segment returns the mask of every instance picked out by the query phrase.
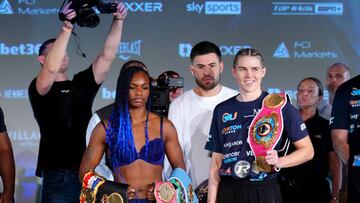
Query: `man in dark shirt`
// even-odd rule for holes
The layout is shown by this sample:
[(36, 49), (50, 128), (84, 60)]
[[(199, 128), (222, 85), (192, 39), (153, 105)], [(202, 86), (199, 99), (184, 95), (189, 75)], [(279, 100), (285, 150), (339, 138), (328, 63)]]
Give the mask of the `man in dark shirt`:
[(67, 17), (57, 38), (48, 40), (43, 43), (39, 50), (39, 55), (38, 59), (41, 65), (41, 69), (38, 75), (31, 83), (29, 87), (29, 98), (34, 112), (34, 116), (38, 123), (41, 135), (37, 168), (36, 175), (43, 178), (42, 191), (42, 202), (78, 202), (81, 185), (78, 179), (78, 171), (79, 167), (85, 147), (85, 140), (86, 128), (91, 116), (91, 107), (100, 85), (105, 79), (113, 61), (115, 60), (122, 33), (123, 21), (127, 14), (124, 4), (120, 3), (118, 4), (116, 13), (113, 14), (113, 22), (102, 51), (91, 65), (85, 70), (75, 74), (73, 80), (69, 80), (66, 72), (68, 68), (68, 59), (66, 50), (72, 30), (73, 26), (69, 21), (77, 16), (74, 10), (70, 8), (71, 2), (64, 7), (63, 13)]
[(0, 202), (9, 203), (13, 203), (14, 201), (14, 194), (15, 174), (15, 167), (13, 153), (11, 143), (9, 138), (7, 134), (6, 126), (4, 120), (4, 115), (2, 110), (0, 107), (0, 176), (3, 182), (3, 191), (0, 195)]
[(360, 75), (358, 75), (344, 83), (337, 89), (334, 100), (332, 111), (332, 116), (330, 120), (331, 133), (333, 141), (334, 148), (341, 161), (348, 166), (348, 202), (351, 203), (359, 202), (360, 198), (360, 118), (359, 120), (360, 112)]

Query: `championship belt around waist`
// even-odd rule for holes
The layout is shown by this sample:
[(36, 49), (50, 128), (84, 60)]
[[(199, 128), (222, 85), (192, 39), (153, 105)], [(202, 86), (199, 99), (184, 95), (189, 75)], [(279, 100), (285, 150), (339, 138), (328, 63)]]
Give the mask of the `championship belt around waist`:
[(252, 171), (257, 172), (264, 172), (268, 173), (273, 171), (274, 168), (266, 163), (265, 159), (266, 151), (274, 149), (276, 145), (279, 141), (283, 131), (283, 120), (282, 109), (287, 102), (287, 97), (283, 92), (278, 94), (269, 94), (264, 98), (262, 103), (262, 107), (255, 117), (252, 121), (249, 128), (248, 135), (248, 141), (249, 145), (255, 156), (255, 160), (252, 166)]
[(176, 202), (179, 203), (197, 203), (199, 202), (194, 190), (194, 189), (191, 183), (191, 179), (188, 175), (183, 169), (179, 168), (175, 168), (170, 175), (170, 177), (167, 182), (171, 182), (174, 186), (175, 185), (177, 197), (176, 195)]
[(154, 193), (156, 200), (157, 203), (176, 203), (176, 191), (172, 183), (170, 182), (156, 182), (155, 185)]

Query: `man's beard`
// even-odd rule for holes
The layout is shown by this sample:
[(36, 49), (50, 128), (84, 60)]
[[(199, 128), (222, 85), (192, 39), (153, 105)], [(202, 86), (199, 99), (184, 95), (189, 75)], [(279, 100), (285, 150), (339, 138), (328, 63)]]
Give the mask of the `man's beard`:
[(196, 78), (195, 79), (196, 82), (199, 87), (205, 90), (211, 90), (216, 87), (219, 83), (221, 75), (220, 74), (218, 78), (213, 78), (213, 82), (207, 83), (205, 83), (200, 80)]

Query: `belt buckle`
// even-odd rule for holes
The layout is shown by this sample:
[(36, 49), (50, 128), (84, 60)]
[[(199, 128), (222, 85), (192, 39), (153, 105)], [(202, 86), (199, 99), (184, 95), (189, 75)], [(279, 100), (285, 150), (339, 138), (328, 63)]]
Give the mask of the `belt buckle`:
[(155, 192), (155, 197), (157, 200), (157, 202), (164, 203), (170, 203), (175, 202), (176, 192), (174, 186), (169, 182), (157, 182), (155, 183), (155, 187), (154, 194)]

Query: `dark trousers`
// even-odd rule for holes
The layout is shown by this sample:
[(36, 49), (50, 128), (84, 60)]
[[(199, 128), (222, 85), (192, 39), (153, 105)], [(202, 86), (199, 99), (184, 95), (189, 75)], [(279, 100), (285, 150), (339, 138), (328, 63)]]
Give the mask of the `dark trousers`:
[(223, 178), (222, 176), (219, 186), (219, 202), (222, 203), (278, 203), (282, 203), (280, 189), (277, 178), (261, 181), (240, 180), (229, 178)]
[(59, 169), (60, 170), (45, 171), (43, 172), (42, 191), (41, 197), (42, 197), (42, 203), (78, 203), (79, 201), (81, 186), (81, 184), (79, 180), (79, 176), (78, 171), (75, 171)]
[(330, 193), (330, 189), (329, 182), (325, 178), (320, 180), (314, 180), (316, 179), (309, 180), (291, 179), (287, 179), (282, 177), (280, 181), (280, 185), (281, 189), (282, 199), (284, 203), (329, 203), (331, 197)]
[(351, 203), (359, 203), (360, 201), (360, 167), (355, 167), (349, 166), (348, 181), (348, 202)]

